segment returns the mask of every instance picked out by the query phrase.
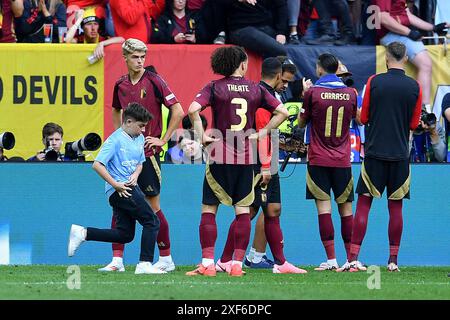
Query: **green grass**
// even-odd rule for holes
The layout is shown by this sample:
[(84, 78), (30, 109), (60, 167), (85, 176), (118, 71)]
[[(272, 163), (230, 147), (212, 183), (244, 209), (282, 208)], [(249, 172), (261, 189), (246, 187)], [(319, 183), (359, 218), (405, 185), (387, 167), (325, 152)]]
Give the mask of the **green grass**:
[(177, 267), (176, 271), (165, 275), (134, 275), (134, 266), (127, 266), (126, 273), (100, 273), (96, 271), (99, 266), (87, 265), (81, 266), (81, 288), (77, 290), (69, 290), (66, 284), (69, 275), (65, 266), (32, 265), (34, 266), (0, 266), (0, 299), (158, 299), (171, 300), (183, 299), (224, 300), (228, 299), (273, 300), (287, 299), (291, 300), (306, 299), (450, 299), (450, 278), (446, 276), (450, 271), (450, 267), (402, 267), (400, 273), (388, 273), (383, 266), (380, 274), (381, 288), (372, 290), (367, 289), (367, 281), (372, 274), (364, 272), (352, 273), (314, 272), (312, 267), (305, 267), (309, 272), (305, 275), (284, 275), (272, 274), (270, 270), (247, 270), (247, 276), (235, 278), (222, 273), (213, 278), (185, 276), (185, 272), (191, 270), (189, 266)]

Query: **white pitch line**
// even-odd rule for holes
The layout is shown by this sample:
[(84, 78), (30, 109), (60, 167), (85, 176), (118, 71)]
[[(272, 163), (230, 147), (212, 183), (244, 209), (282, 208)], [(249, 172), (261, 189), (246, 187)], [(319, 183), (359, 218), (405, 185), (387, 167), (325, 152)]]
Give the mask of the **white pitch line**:
[[(102, 281), (98, 282), (86, 281), (88, 282), (81, 281), (81, 284), (94, 285), (164, 285), (232, 285), (244, 285), (248, 286), (255, 285), (266, 285), (267, 282), (202, 282), (185, 281), (181, 282), (167, 281), (154, 281), (132, 282), (110, 281)], [(66, 285), (66, 281), (60, 281), (56, 282), (50, 281), (43, 282), (4, 282), (5, 285)], [(436, 282), (432, 283), (416, 282), (401, 282), (399, 283), (394, 283), (397, 285), (439, 285), (450, 286), (450, 282)], [(279, 282), (275, 283), (270, 283), (276, 285), (296, 285), (309, 284), (311, 283), (303, 282), (296, 282), (292, 283), (288, 282)], [(315, 282), (311, 284), (318, 285), (334, 285), (340, 283), (332, 282)], [(365, 281), (360, 282), (346, 282), (345, 285), (358, 285), (367, 286)]]

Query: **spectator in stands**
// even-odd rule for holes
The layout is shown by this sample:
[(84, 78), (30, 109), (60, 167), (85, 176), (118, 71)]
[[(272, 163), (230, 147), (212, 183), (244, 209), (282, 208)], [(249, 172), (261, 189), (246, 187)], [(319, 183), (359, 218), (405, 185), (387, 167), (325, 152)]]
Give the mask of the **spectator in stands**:
[[(193, 127), (188, 115), (186, 115), (182, 121), (183, 135), (179, 137), (177, 144), (171, 148), (169, 148), (166, 154), (167, 156), (166, 161), (179, 164), (184, 163), (202, 163), (206, 160), (203, 148), (201, 144), (194, 139), (194, 134)], [(206, 131), (208, 123), (206, 117), (200, 114), (203, 128)]]
[(166, 11), (158, 19), (152, 30), (151, 43), (175, 43), (179, 44), (188, 43), (196, 43), (196, 21), (192, 14), (186, 7), (186, 0), (169, 0), (166, 4)]
[(287, 0), (288, 16), (289, 34), (288, 43), (296, 45), (300, 44), (299, 35), (298, 37), (297, 29), (297, 25), (300, 13), (300, 8), (301, 0)]
[(44, 150), (38, 151), (36, 155), (28, 159), (27, 161), (71, 161), (67, 158), (61, 153), (63, 142), (63, 130), (61, 126), (55, 123), (48, 123), (43, 126), (42, 132), (42, 141), (44, 146)]
[(81, 9), (85, 10), (86, 9), (90, 9), (95, 10), (95, 14), (99, 19), (100, 27), (101, 31), (105, 29), (106, 7), (108, 0), (63, 0), (67, 8), (66, 12), (67, 18), (67, 24), (69, 28), (75, 23), (76, 19), (76, 12)]
[(227, 1), (226, 11), (227, 17), (227, 26), (229, 30), (229, 38), (230, 42), (260, 54), (264, 57), (268, 57), (282, 55), (286, 55), (286, 50), (284, 46), (286, 42), (286, 34), (288, 29), (286, 0), (238, 0), (236, 1)]
[(12, 9), (14, 16), (14, 25), (17, 38), (17, 42), (34, 43), (43, 43), (45, 38), (43, 30), (44, 28), (44, 24), (53, 24), (53, 29), (52, 42), (59, 43), (58, 34), (58, 27), (66, 27), (66, 9), (61, 0), (15, 0)]
[[(353, 27), (348, 5), (345, 0), (313, 0), (314, 7), (316, 8), (319, 18), (318, 22), (321, 35), (318, 39), (311, 40), (307, 40), (306, 43), (312, 45), (329, 44), (333, 43), (336, 45), (347, 45), (354, 42), (354, 36)], [(343, 27), (340, 39), (336, 40), (336, 34), (335, 34), (331, 18), (333, 15), (337, 16)]]
[(4, 155), (4, 151), (3, 147), (0, 147), (0, 162), (6, 161), (9, 159)]
[[(101, 59), (104, 55), (104, 47), (116, 43), (122, 43), (126, 40), (121, 37), (114, 37), (107, 39), (101, 35), (99, 30), (100, 24), (100, 18), (96, 16), (96, 13), (94, 9), (90, 9), (84, 10), (81, 9), (76, 12), (76, 19), (75, 23), (71, 26), (67, 33), (65, 40), (66, 43), (74, 43), (97, 44), (97, 46), (94, 50), (94, 55), (96, 59)], [(80, 35), (79, 30), (80, 25), (83, 32)]]
[(187, 8), (191, 13), (196, 22), (196, 42), (204, 44), (225, 44), (226, 40), (225, 25), (224, 2), (219, 0), (187, 0)]
[(151, 35), (151, 20), (156, 21), (164, 10), (165, 4), (165, 0), (110, 0), (109, 2), (114, 23), (115, 35), (118, 36), (125, 38), (123, 39), (134, 38), (142, 41), (145, 43), (150, 43)]
[(11, 1), (12, 0), (0, 0), (0, 43), (7, 43), (16, 42), (16, 40), (12, 31), (12, 27), (13, 15), (11, 7), (12, 6)]
[(381, 12), (380, 17), (381, 29), (376, 31), (382, 45), (387, 46), (391, 43), (397, 41), (406, 45), (408, 60), (412, 62), (418, 69), (417, 80), (420, 84), (422, 89), (422, 102), (427, 112), (431, 112), (430, 102), (431, 88), (432, 61), (424, 45), (421, 40), (422, 35), (420, 30), (441, 33), (450, 25), (446, 22), (434, 25), (423, 20), (411, 13), (406, 7), (406, 0), (373, 0), (374, 4), (379, 6)]

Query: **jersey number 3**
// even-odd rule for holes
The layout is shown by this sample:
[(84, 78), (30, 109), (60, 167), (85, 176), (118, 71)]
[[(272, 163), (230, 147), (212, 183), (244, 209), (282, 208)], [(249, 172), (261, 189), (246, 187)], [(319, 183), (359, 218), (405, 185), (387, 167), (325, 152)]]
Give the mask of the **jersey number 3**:
[[(329, 106), (327, 109), (326, 116), (325, 133), (325, 137), (331, 137), (331, 131), (333, 116), (333, 106)], [(344, 107), (342, 106), (338, 108), (338, 114), (336, 126), (336, 132), (335, 136), (337, 137), (341, 137), (342, 133), (343, 118), (344, 112)]]
[(240, 123), (236, 125), (231, 125), (231, 130), (234, 131), (239, 131), (244, 129), (247, 123), (247, 119), (246, 112), (247, 114), (248, 105), (246, 100), (242, 98), (233, 98), (231, 101), (232, 104), (236, 104), (240, 106), (240, 107), (235, 110), (237, 115), (240, 117)]

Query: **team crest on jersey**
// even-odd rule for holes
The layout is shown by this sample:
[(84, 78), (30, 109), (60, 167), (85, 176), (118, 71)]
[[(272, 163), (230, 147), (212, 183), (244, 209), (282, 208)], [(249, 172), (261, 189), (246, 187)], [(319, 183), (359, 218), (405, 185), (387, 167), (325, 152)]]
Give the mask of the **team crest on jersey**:
[(141, 89), (141, 91), (140, 95), (141, 99), (142, 99), (146, 97), (146, 90), (145, 89)]

